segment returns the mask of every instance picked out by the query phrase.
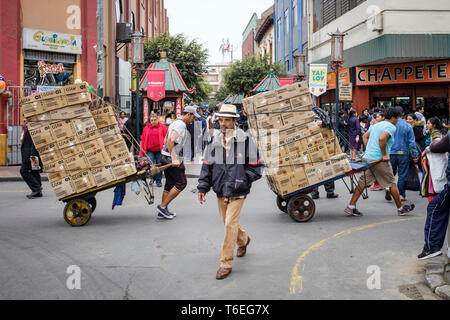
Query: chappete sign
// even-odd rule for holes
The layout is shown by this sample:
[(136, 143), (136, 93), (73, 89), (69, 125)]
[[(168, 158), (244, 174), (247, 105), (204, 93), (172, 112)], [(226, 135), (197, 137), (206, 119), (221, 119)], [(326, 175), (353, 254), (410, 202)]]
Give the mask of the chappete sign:
[(309, 87), (310, 93), (316, 96), (319, 96), (325, 93), (327, 89), (327, 69), (328, 65), (326, 64), (311, 64), (310, 66)]
[(73, 54), (82, 54), (82, 39), (81, 35), (69, 34), (62, 33), (49, 31), (38, 29), (27, 28), (23, 28), (22, 36), (24, 49), (29, 49), (45, 51), (56, 52), (68, 53)]
[(165, 75), (166, 69), (148, 69), (147, 72), (147, 97), (154, 101), (159, 101), (165, 98)]

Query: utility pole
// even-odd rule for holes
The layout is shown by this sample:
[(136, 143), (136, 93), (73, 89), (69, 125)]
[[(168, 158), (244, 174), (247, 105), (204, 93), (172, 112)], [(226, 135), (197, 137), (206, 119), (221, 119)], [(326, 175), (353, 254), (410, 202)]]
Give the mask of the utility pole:
[(97, 96), (103, 99), (104, 77), (104, 63), (103, 40), (103, 0), (97, 0), (97, 44), (96, 48), (97, 54)]

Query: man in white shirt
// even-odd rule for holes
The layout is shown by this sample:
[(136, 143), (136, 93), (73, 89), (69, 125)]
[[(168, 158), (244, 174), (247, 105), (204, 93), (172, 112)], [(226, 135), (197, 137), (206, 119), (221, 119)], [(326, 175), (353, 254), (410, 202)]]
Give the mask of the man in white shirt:
[(172, 163), (172, 167), (170, 167), (164, 171), (166, 180), (161, 204), (157, 206), (158, 218), (171, 220), (177, 215), (168, 211), (168, 206), (186, 187), (187, 183), (185, 173), (185, 169), (183, 161), (183, 150), (188, 137), (186, 125), (193, 123), (195, 118), (199, 118), (200, 116), (197, 112), (196, 108), (192, 106), (185, 106), (182, 117), (175, 120), (169, 127), (167, 135), (165, 139), (163, 149), (161, 153), (161, 164), (163, 165)]
[(418, 119), (418, 121), (423, 121), (424, 125), (423, 133), (426, 137), (427, 134), (426, 129), (427, 131), (427, 122), (425, 116), (423, 115), (424, 113), (424, 106), (418, 106), (416, 109), (416, 110), (415, 114)]

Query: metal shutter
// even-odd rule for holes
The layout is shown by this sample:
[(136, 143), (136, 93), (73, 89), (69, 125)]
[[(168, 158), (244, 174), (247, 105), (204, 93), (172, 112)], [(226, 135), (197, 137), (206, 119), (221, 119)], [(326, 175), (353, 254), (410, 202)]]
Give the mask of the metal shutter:
[(323, 24), (324, 26), (336, 19), (336, 0), (325, 0), (323, 1), (322, 14), (322, 18)]

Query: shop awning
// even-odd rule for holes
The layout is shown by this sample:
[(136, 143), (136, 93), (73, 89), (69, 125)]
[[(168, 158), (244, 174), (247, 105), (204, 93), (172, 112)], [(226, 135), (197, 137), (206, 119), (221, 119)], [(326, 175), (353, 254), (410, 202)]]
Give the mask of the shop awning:
[(271, 73), (266, 76), (251, 92), (258, 93), (270, 91), (276, 89), (280, 87), (280, 79), (276, 75)]
[(238, 105), (242, 105), (242, 100), (244, 99), (244, 95), (242, 94), (238, 94), (240, 95), (229, 95), (223, 102), (223, 103), (228, 104)]

